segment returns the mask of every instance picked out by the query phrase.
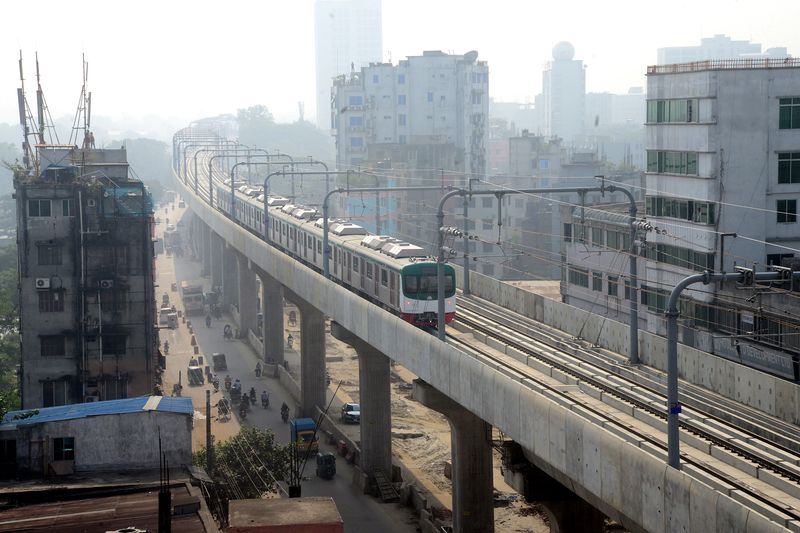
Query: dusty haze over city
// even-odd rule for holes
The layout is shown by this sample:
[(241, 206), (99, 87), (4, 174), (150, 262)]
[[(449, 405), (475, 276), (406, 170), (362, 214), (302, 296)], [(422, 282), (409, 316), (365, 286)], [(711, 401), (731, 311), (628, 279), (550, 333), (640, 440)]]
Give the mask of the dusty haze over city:
[[(119, 120), (154, 116), (180, 124), (196, 118), (230, 112), (256, 104), (265, 104), (281, 122), (297, 120), (299, 100), (305, 102), (305, 118), (315, 120), (314, 0), (248, 2), (235, 0), (223, 3), (204, 1), (113, 3), (90, 0), (73, 4), (46, 0), (35, 3), (4, 2), (0, 10), (6, 26), (0, 37), (0, 123), (17, 123), (18, 52), (22, 49), (29, 89), (34, 83), (34, 51), (39, 51), (43, 87), (54, 118), (73, 114), (81, 81), (81, 53), (90, 64), (89, 85), (93, 93), (93, 112)], [(800, 37), (793, 22), (800, 10), (795, 0), (766, 1), (740, 0), (655, 2), (638, 0), (605, 2), (585, 1), (541, 2), (514, 0), (383, 0), (383, 59), (394, 61), (435, 48), (460, 54), (475, 49), (490, 64), (490, 96), (497, 101), (531, 101), (541, 90), (542, 69), (556, 41), (569, 40), (587, 67), (587, 92), (626, 92), (630, 86), (645, 86), (645, 66), (655, 63), (657, 47), (698, 45), (701, 38), (723, 33), (740, 40), (751, 40), (767, 47), (782, 46), (795, 55), (800, 52)]]

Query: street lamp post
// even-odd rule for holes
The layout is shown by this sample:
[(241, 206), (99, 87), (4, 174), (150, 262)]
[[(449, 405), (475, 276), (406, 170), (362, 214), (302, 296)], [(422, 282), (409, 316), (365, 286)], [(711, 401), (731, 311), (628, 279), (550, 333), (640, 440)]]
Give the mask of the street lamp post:
[(681, 292), (692, 284), (701, 283), (707, 285), (714, 282), (736, 281), (745, 285), (751, 286), (757, 281), (771, 281), (792, 279), (796, 280), (800, 279), (800, 271), (794, 272), (787, 268), (781, 267), (772, 267), (776, 270), (772, 272), (754, 272), (753, 270), (737, 267), (740, 272), (732, 273), (712, 273), (708, 271), (686, 277), (674, 287), (669, 297), (665, 314), (667, 321), (667, 406), (668, 428), (668, 465), (676, 469), (680, 469), (679, 415), (681, 408), (678, 393), (678, 335), (679, 299)]

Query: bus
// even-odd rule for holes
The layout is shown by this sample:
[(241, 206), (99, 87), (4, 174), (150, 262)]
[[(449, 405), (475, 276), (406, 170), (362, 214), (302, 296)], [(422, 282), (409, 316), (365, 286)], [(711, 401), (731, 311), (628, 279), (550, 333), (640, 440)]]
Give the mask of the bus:
[(186, 315), (199, 314), (203, 314), (205, 309), (204, 304), (203, 287), (200, 281), (181, 281), (181, 296), (185, 313)]

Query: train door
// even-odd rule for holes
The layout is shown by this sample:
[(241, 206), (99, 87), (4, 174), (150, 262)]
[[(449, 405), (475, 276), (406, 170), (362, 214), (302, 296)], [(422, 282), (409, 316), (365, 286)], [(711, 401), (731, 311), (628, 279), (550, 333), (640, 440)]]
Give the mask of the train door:
[(338, 275), (339, 263), (339, 249), (334, 247), (334, 256), (333, 260), (334, 266), (334, 275)]
[[(365, 288), (366, 282), (365, 278), (366, 274), (366, 266), (365, 261), (360, 261), (360, 274), (361, 278), (360, 283), (360, 288), (363, 289)], [(356, 260), (359, 261), (358, 257)]]
[(380, 284), (380, 280), (381, 270), (376, 263), (374, 271), (374, 293), (377, 298), (380, 298), (379, 288)]
[(398, 277), (397, 273), (393, 272), (389, 272), (390, 280), (390, 306), (397, 308), (398, 306), (398, 294), (397, 296)]
[(347, 283), (351, 283), (352, 261), (352, 257), (350, 252), (346, 252), (346, 269)]
[(317, 259), (317, 255), (316, 238), (311, 236), (310, 245), (312, 249), (312, 263), (316, 265)]

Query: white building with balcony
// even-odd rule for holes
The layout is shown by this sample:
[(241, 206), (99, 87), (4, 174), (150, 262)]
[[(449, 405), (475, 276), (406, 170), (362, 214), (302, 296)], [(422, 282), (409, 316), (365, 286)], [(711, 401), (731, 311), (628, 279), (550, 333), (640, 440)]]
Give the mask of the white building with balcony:
[[(685, 277), (707, 270), (731, 272), (737, 266), (763, 271), (771, 265), (800, 267), (800, 223), (797, 218), (800, 195), (800, 60), (758, 58), (655, 66), (648, 68), (646, 141), (647, 159), (645, 210), (648, 221), (654, 228), (640, 247), (639, 292), (641, 327), (665, 335), (664, 309), (669, 292)], [(793, 287), (787, 284), (769, 286), (693, 285), (681, 298), (680, 341), (700, 349), (796, 380), (800, 355), (800, 307)], [(577, 223), (577, 213), (571, 213), (572, 235), (564, 250), (568, 267), (565, 295), (585, 296), (571, 299), (570, 303), (597, 301), (595, 312), (606, 305), (608, 316), (627, 321), (628, 305), (606, 304), (608, 295), (620, 299), (633, 296), (618, 293), (622, 271), (594, 258), (614, 254), (593, 253), (617, 248), (608, 244), (609, 232), (626, 231), (624, 216)]]

